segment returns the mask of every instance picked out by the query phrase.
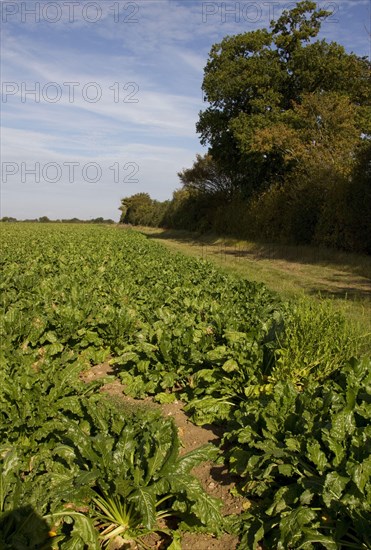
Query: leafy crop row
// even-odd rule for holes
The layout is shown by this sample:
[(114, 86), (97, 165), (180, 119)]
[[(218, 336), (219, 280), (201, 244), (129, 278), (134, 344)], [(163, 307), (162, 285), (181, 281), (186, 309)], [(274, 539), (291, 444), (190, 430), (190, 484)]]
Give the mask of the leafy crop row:
[(263, 537), (269, 548), (313, 548), (319, 545), (329, 550), (340, 548), (370, 548), (371, 490), (370, 478), (371, 474), (371, 373), (369, 360), (358, 362), (353, 361), (345, 368), (329, 379), (322, 385), (312, 385), (301, 393), (290, 383), (278, 382), (271, 397), (262, 396), (244, 403), (235, 415), (236, 427), (225, 437), (229, 444), (228, 459), (231, 470), (243, 478), (243, 492), (256, 500), (252, 510), (245, 514), (242, 541), (251, 548)]
[(108, 517), (110, 528), (102, 539), (108, 541), (112, 535), (122, 535), (123, 540), (139, 540), (148, 533), (158, 530), (170, 534), (159, 521), (168, 514), (178, 518), (183, 528), (195, 524), (217, 530), (220, 524), (220, 503), (207, 496), (189, 470), (201, 461), (215, 457), (216, 449), (205, 447), (180, 457), (177, 431), (172, 421), (163, 419), (157, 411), (139, 410), (133, 413), (95, 392), (96, 383), (85, 387), (78, 377), (79, 365), (63, 355), (41, 371), (28, 366), (5, 368), (1, 371), (3, 385), (0, 403), (1, 463), (0, 492), (0, 525), (4, 548), (50, 548), (45, 541), (49, 533), (60, 548), (99, 548), (98, 539), (102, 506), (109, 506), (113, 503), (126, 509), (127, 525), (121, 516)]
[[(292, 313), (262, 286), (229, 277), (206, 263), (171, 254), (137, 233), (102, 227), (33, 226), (21, 225), (2, 227), (2, 329), (0, 419), (2, 474), (0, 481), (0, 528), (8, 548), (26, 548), (30, 537), (38, 549), (50, 530), (57, 548), (94, 548), (116, 536), (145, 545), (145, 534), (157, 530), (173, 539), (171, 549), (178, 549), (179, 534), (168, 530), (165, 519), (171, 514), (178, 528), (221, 532), (220, 503), (207, 495), (190, 472), (199, 461), (217, 458), (217, 449), (207, 447), (179, 457), (179, 440), (173, 424), (152, 410), (131, 411), (102, 397), (96, 383), (85, 385), (79, 378), (80, 371), (108, 360), (129, 395), (136, 397), (151, 395), (160, 403), (182, 398), (191, 417), (196, 423), (223, 422), (226, 427), (223, 458), (230, 471), (241, 477), (240, 492), (251, 500), (251, 508), (241, 516), (225, 519), (224, 528), (240, 535), (241, 547), (254, 549), (260, 540), (269, 548), (370, 548), (366, 525), (370, 522), (370, 432), (367, 422), (371, 415), (370, 362), (348, 361), (337, 342), (335, 354), (325, 344), (305, 345), (305, 326), (300, 325), (300, 339), (293, 330)], [(302, 369), (299, 348), (303, 348)], [(35, 514), (46, 522), (37, 523)]]

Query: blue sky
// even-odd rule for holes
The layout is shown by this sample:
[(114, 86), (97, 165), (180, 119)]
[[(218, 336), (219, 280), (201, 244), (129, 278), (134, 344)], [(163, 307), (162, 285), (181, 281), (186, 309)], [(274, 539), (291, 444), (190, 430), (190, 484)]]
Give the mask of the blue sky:
[[(2, 13), (2, 128), (1, 216), (14, 216), (20, 219), (46, 215), (53, 219), (76, 217), (87, 219), (100, 216), (118, 219), (120, 198), (139, 192), (146, 192), (160, 200), (171, 198), (172, 192), (180, 186), (177, 174), (182, 168), (191, 166), (196, 154), (204, 152), (195, 130), (199, 111), (204, 108), (201, 91), (203, 71), (211, 45), (226, 36), (268, 26), (270, 19), (279, 17), (280, 10), (294, 4), (278, 2), (163, 0), (109, 1), (71, 0), (7, 1), (1, 0)], [(334, 13), (323, 25), (320, 37), (339, 42), (358, 55), (370, 55), (370, 4), (368, 0), (339, 0), (335, 2), (318, 2), (319, 6), (330, 10)]]

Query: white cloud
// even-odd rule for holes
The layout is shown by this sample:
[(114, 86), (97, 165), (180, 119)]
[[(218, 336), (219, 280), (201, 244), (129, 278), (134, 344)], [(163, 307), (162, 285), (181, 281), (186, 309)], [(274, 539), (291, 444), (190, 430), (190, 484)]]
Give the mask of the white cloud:
[[(1, 215), (10, 215), (20, 218), (46, 215), (54, 217), (96, 217), (100, 216), (117, 218), (117, 210), (121, 198), (142, 191), (149, 192), (154, 198), (165, 200), (179, 184), (176, 174), (183, 166), (189, 166), (193, 161), (194, 153), (186, 148), (145, 144), (137, 142), (125, 145), (117, 144), (110, 149), (94, 156), (78, 152), (74, 154), (55, 151), (55, 137), (46, 133), (4, 128), (3, 132), (2, 163), (2, 191), (3, 197)], [(92, 181), (99, 173), (100, 177), (96, 183)]]
[[(168, 198), (178, 185), (177, 172), (192, 163), (196, 153), (202, 150), (195, 133), (199, 110), (204, 108), (201, 95), (202, 73), (212, 44), (221, 41), (225, 35), (240, 33), (269, 25), (271, 2), (227, 2), (228, 6), (260, 5), (262, 11), (254, 23), (254, 8), (240, 14), (239, 20), (230, 13), (223, 19), (222, 2), (210, 3), (217, 8), (214, 14), (205, 14), (205, 2), (176, 0), (138, 0), (137, 23), (130, 23), (130, 2), (98, 2), (102, 9), (101, 18), (95, 23), (87, 22), (83, 10), (88, 0), (82, 0), (77, 7), (74, 24), (68, 21), (68, 7), (64, 6), (61, 20), (55, 24), (47, 21), (21, 23), (19, 14), (3, 24), (2, 45), (3, 81), (19, 84), (19, 92), (3, 104), (3, 161), (20, 163), (78, 162), (80, 167), (89, 162), (98, 162), (105, 175), (104, 183), (68, 182), (65, 172), (63, 182), (51, 183), (47, 181), (28, 185), (9, 177), (2, 185), (3, 212), (19, 217), (41, 215), (71, 217), (116, 216), (120, 197), (143, 190), (160, 199)], [(339, 23), (325, 22), (321, 36), (344, 44), (358, 53), (367, 53), (370, 39), (365, 29), (368, 11), (368, 0), (337, 0)], [(39, 81), (41, 90), (46, 83), (55, 82), (62, 88), (62, 96), (58, 103), (47, 102), (42, 96), (36, 104), (29, 95), (25, 104), (21, 100), (21, 82), (31, 86)], [(109, 167), (118, 162), (121, 166), (133, 161), (139, 165), (139, 183), (115, 182)], [(103, 93), (98, 103), (89, 103), (80, 90), (89, 82), (96, 82)], [(139, 88), (134, 96), (139, 103), (122, 103), (122, 87), (129, 82), (135, 82)], [(68, 90), (63, 82), (78, 82), (74, 103), (69, 102)], [(119, 22), (115, 22), (111, 7), (118, 4), (121, 10)], [(120, 101), (116, 104), (112, 87), (117, 82), (120, 86)]]

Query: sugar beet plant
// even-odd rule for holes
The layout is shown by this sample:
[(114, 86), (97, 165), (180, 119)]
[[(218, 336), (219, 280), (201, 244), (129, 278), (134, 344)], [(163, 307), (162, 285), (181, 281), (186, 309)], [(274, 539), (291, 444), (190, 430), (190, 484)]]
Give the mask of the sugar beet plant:
[[(237, 402), (264, 383), (265, 344), (275, 336), (271, 328), (280, 323), (280, 305), (263, 286), (226, 276), (208, 264), (179, 255), (175, 256), (136, 233), (99, 228), (41, 227), (35, 228), (15, 227), (6, 237), (3, 252), (5, 271), (3, 290), (5, 346), (6, 353), (17, 353), (38, 365), (69, 352), (83, 368), (103, 361), (109, 357), (124, 382), (127, 393), (134, 396), (156, 395), (159, 401), (172, 400), (174, 390), (187, 401), (207, 399), (202, 405), (212, 419), (229, 415), (229, 401)], [(237, 396), (224, 395), (224, 390), (233, 380), (238, 387)], [(218, 401), (225, 403), (218, 408)]]
[(22, 547), (32, 544), (40, 547), (48, 532), (54, 533), (53, 544), (65, 549), (77, 545), (93, 548), (98, 544), (98, 530), (107, 544), (113, 536), (128, 537), (140, 541), (150, 530), (164, 528), (164, 515), (174, 515), (181, 529), (202, 529), (217, 532), (221, 527), (220, 503), (208, 497), (190, 471), (199, 461), (215, 457), (215, 449), (204, 448), (182, 458), (178, 456), (178, 437), (171, 424), (149, 412), (138, 412), (134, 415), (111, 406), (97, 394), (97, 384), (85, 386), (77, 376), (81, 370), (110, 358), (119, 370), (127, 392), (136, 396), (155, 394), (159, 401), (171, 400), (173, 391), (182, 392), (185, 398), (196, 396), (196, 372), (211, 365), (221, 349), (233, 357), (234, 352), (228, 340), (233, 332), (246, 331), (262, 339), (268, 332), (270, 315), (277, 306), (265, 289), (229, 279), (209, 266), (180, 257), (174, 258), (136, 233), (51, 226), (43, 227), (25, 226), (3, 227), (2, 270), (2, 386), (0, 420), (2, 472), (0, 497), (2, 535), (6, 545)]
[[(123, 249), (115, 243), (115, 235), (67, 232), (72, 241), (59, 232), (38, 233), (22, 227), (18, 233), (6, 235), (2, 260), (2, 347), (0, 411), (1, 461), (0, 496), (0, 523), (1, 541), (5, 548), (50, 548), (49, 535), (55, 548), (96, 548), (101, 540), (108, 544), (112, 538), (121, 537), (122, 541), (134, 540), (144, 546), (143, 537), (156, 529), (170, 535), (163, 520), (170, 514), (182, 530), (191, 528), (218, 532), (221, 526), (220, 503), (206, 494), (189, 471), (201, 461), (216, 457), (215, 447), (205, 447), (179, 458), (179, 438), (173, 423), (148, 410), (131, 412), (104, 399), (97, 391), (97, 384), (84, 385), (78, 377), (80, 370), (105, 359), (118, 350), (123, 351), (146, 323), (131, 298), (140, 286), (133, 285), (129, 274), (120, 272), (121, 266), (128, 267), (125, 255), (136, 243), (121, 242)], [(120, 269), (106, 270), (107, 263)], [(137, 296), (140, 304), (144, 297)]]
[(244, 403), (235, 416), (236, 425), (225, 437), (229, 444), (228, 459), (231, 471), (242, 477), (241, 491), (255, 502), (237, 524), (241, 532), (241, 548), (254, 548), (263, 538), (268, 548), (301, 548), (305, 549), (324, 548), (331, 550), (342, 548), (366, 549), (371, 547), (370, 525), (371, 521), (371, 366), (368, 358), (358, 362), (354, 360), (330, 377), (321, 385), (312, 385), (299, 393), (293, 384), (281, 382), (276, 385), (271, 396), (261, 396)]
[(58, 366), (42, 373), (24, 367), (19, 371), (15, 365), (2, 370), (3, 390), (0, 405), (1, 438), (0, 509), (0, 531), (4, 548), (51, 548), (48, 538), (52, 538), (53, 548), (99, 548), (99, 541), (109, 543), (111, 539), (141, 543), (146, 535), (156, 530), (171, 536), (162, 520), (169, 515), (176, 519), (183, 530), (196, 526), (217, 532), (221, 526), (220, 503), (206, 494), (189, 471), (201, 461), (215, 458), (218, 449), (206, 446), (180, 457), (177, 431), (172, 421), (163, 419), (157, 411), (144, 409), (133, 412), (93, 392), (95, 384), (85, 388), (77, 376), (76, 364), (56, 361)]
[[(311, 315), (289, 310), (262, 286), (225, 275), (210, 264), (170, 253), (138, 233), (114, 228), (85, 226), (2, 224), (1, 340), (0, 451), (2, 470), (0, 481), (0, 531), (6, 548), (93, 548), (132, 541), (145, 548), (147, 534), (156, 530), (168, 537), (171, 550), (178, 550), (181, 531), (188, 529), (217, 532), (221, 530), (220, 502), (207, 496), (190, 472), (199, 461), (216, 458), (217, 450), (209, 446), (179, 457), (179, 439), (173, 423), (152, 410), (129, 410), (102, 397), (97, 383), (83, 384), (78, 373), (94, 365), (109, 361), (128, 394), (137, 398), (152, 395), (161, 404), (181, 397), (193, 420), (200, 424), (219, 422), (226, 426), (224, 462), (241, 479), (240, 490), (252, 505), (241, 517), (230, 517), (223, 524), (240, 537), (242, 549), (256, 550), (258, 542), (264, 549), (370, 549), (367, 526), (371, 522), (370, 455), (370, 361), (348, 361), (353, 349), (340, 337), (323, 343)], [(169, 514), (177, 531), (169, 532), (166, 522)]]

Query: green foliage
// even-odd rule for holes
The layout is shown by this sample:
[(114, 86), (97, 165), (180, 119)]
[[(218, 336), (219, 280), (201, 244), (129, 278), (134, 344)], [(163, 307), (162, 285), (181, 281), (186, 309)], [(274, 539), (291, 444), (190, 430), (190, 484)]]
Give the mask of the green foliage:
[[(164, 512), (162, 503), (165, 497), (168, 511), (186, 529), (200, 528), (217, 533), (221, 526), (220, 503), (207, 495), (189, 471), (201, 461), (215, 458), (217, 452), (214, 447), (207, 447), (180, 457), (177, 431), (171, 419), (163, 419), (157, 411), (128, 409), (110, 401), (97, 392), (100, 383), (83, 384), (79, 376), (82, 369), (106, 360), (116, 352), (120, 357), (138, 342), (137, 353), (146, 353), (150, 358), (156, 348), (163, 358), (169, 352), (167, 339), (160, 334), (169, 323), (169, 313), (161, 308), (163, 297), (144, 284), (150, 273), (154, 284), (158, 276), (154, 267), (161, 256), (160, 249), (150, 244), (140, 235), (101, 228), (54, 226), (18, 224), (3, 231), (2, 263), (4, 276), (1, 284), (2, 302), (2, 348), (0, 408), (1, 469), (0, 498), (2, 536), (7, 547), (47, 546), (50, 537), (63, 548), (98, 548), (100, 525), (97, 504), (103, 497), (114, 503), (123, 502), (139, 521), (134, 537), (159, 528), (158, 523)], [(158, 347), (144, 339), (157, 314)], [(141, 272), (137, 266), (147, 256), (148, 272)], [(165, 277), (168, 260), (166, 253), (161, 261)], [(194, 277), (203, 277), (194, 266)], [(172, 291), (170, 287), (167, 295), (170, 302)], [(23, 521), (30, 515), (30, 523)]]
[(307, 298), (303, 297), (294, 303), (290, 303), (285, 314), (285, 325), (281, 333), (277, 334), (277, 339), (272, 346), (271, 351), (274, 356), (273, 367), (269, 376), (270, 382), (285, 381), (290, 381), (298, 387), (315, 383), (321, 383), (335, 371), (340, 370), (353, 356), (362, 356), (363, 341), (351, 328), (340, 314), (335, 311), (331, 302), (314, 303)]
[(309, 42), (311, 38), (315, 38), (320, 30), (322, 20), (324, 20), (330, 13), (324, 10), (317, 10), (317, 4), (310, 0), (304, 0), (297, 3), (297, 5), (289, 11), (285, 10), (277, 22), (272, 22), (271, 25), (274, 41), (283, 60), (288, 61), (297, 50), (301, 48), (303, 42)]
[(315, 2), (303, 0), (290, 10), (285, 10), (277, 21), (272, 21), (269, 29), (262, 29), (224, 38), (221, 42), (213, 45), (204, 71), (203, 92), (210, 105), (200, 114), (197, 128), (202, 144), (209, 146), (208, 154), (197, 157), (192, 167), (178, 172), (183, 188), (175, 192), (172, 201), (160, 204), (141, 194), (123, 200), (124, 215), (121, 219), (133, 223), (224, 234), (261, 240), (271, 239), (300, 244), (310, 243), (369, 252), (369, 188), (368, 165), (358, 151), (364, 149), (370, 135), (370, 64), (368, 60), (346, 52), (342, 45), (315, 39), (328, 12), (317, 7)]
[(323, 206), (322, 213), (315, 232), (315, 241), (331, 247), (342, 248), (346, 250), (357, 250), (366, 254), (371, 254), (371, 145), (370, 140), (363, 142), (356, 153), (355, 164), (349, 178), (340, 180), (337, 185), (329, 187), (327, 199)]
[[(201, 113), (197, 127), (202, 143), (210, 146), (209, 151), (221, 170), (232, 176), (236, 187), (242, 187), (249, 195), (253, 190), (261, 191), (273, 182), (281, 180), (292, 168), (292, 164), (286, 164), (284, 154), (278, 149), (266, 150), (264, 155), (258, 153), (254, 144), (258, 132), (279, 132), (280, 126), (293, 111), (294, 105), (302, 105), (307, 94), (319, 93), (326, 94), (336, 93), (347, 96), (352, 105), (363, 106), (368, 105), (370, 95), (369, 80), (369, 64), (366, 59), (358, 58), (353, 54), (347, 54), (341, 46), (320, 41), (309, 43), (319, 32), (322, 22), (330, 13), (316, 8), (315, 2), (302, 1), (289, 11), (285, 10), (278, 21), (271, 23), (270, 30), (262, 29), (224, 38), (221, 43), (213, 45), (205, 70), (203, 89), (210, 106)], [(367, 126), (366, 120), (361, 114), (356, 119), (359, 141), (361, 132), (366, 132)], [(299, 121), (305, 123), (312, 115), (299, 107)], [(337, 143), (338, 135), (332, 135), (331, 144)]]
[[(172, 421), (163, 419), (157, 411), (139, 410), (134, 413), (97, 395), (87, 397), (85, 388), (75, 387), (74, 397), (65, 398), (65, 388), (55, 380), (53, 400), (31, 387), (32, 391), (22, 391), (21, 379), (18, 383), (19, 390), (16, 401), (7, 396), (8, 404), (3, 401), (1, 409), (2, 417), (7, 416), (7, 427), (11, 422), (17, 427), (16, 431), (3, 435), (1, 448), (2, 464), (0, 495), (3, 528), (6, 544), (15, 544), (20, 530), (22, 538), (28, 535), (19, 527), (20, 519), (14, 522), (18, 528), (14, 529), (9, 516), (26, 504), (53, 524), (64, 548), (80, 539), (91, 548), (98, 548), (98, 538), (94, 525), (96, 519), (105, 541), (113, 535), (102, 522), (103, 495), (109, 495), (110, 510), (124, 498), (126, 504), (111, 521), (119, 524), (117, 516), (121, 510), (121, 520), (126, 510), (128, 518), (136, 518), (124, 529), (115, 529), (115, 535), (127, 530), (126, 536), (138, 537), (158, 529), (156, 521), (163, 516), (155, 510), (164, 495), (172, 504), (171, 515), (181, 519), (183, 528), (197, 523), (217, 532), (221, 522), (219, 503), (205, 494), (190, 472), (191, 468), (203, 460), (215, 458), (216, 450), (212, 447), (202, 448), (182, 457), (178, 457), (179, 443), (176, 429)], [(17, 413), (26, 407), (28, 415), (20, 419)], [(38, 374), (38, 381), (46, 380), (51, 373)], [(20, 374), (27, 386), (28, 374), (23, 370)], [(34, 535), (28, 532), (32, 542), (36, 543)]]
[(120, 219), (120, 223), (136, 225), (157, 226), (161, 225), (168, 204), (167, 201), (162, 203), (151, 199), (147, 193), (139, 193), (129, 197), (123, 198), (121, 201), (121, 205), (119, 209), (122, 213)]
[(86, 220), (81, 220), (77, 218), (67, 219), (61, 219), (51, 220), (46, 216), (34, 219), (22, 220), (17, 220), (16, 218), (12, 217), (5, 216), (0, 219), (0, 223), (1, 222), (13, 223), (19, 221), (19, 222), (34, 223), (62, 223), (60, 222), (67, 223), (80, 223), (78, 224), (84, 223), (91, 224), (89, 223), (98, 224), (113, 224), (116, 222), (111, 219), (105, 219), (102, 217)]
[(213, 195), (198, 192), (191, 188), (191, 186), (187, 186), (175, 191), (171, 200), (168, 205), (161, 226), (181, 229), (182, 228), (188, 228), (195, 231), (200, 231), (204, 232), (212, 228), (212, 223), (210, 218), (213, 214), (216, 205), (220, 204), (220, 198), (219, 194)]
[(224, 199), (230, 195), (233, 189), (232, 181), (219, 167), (217, 164), (209, 154), (202, 156), (198, 154), (192, 168), (182, 170), (184, 171), (177, 173), (185, 189), (197, 191), (204, 194), (213, 195), (217, 194), (221, 195)]
[(256, 503), (240, 521), (241, 548), (255, 549), (257, 542), (263, 539), (268, 548), (326, 548), (330, 549), (351, 548), (370, 548), (369, 526), (371, 519), (371, 435), (369, 423), (371, 412), (370, 400), (371, 392), (371, 372), (369, 359), (360, 362), (352, 361), (321, 385), (315, 384), (300, 392), (289, 382), (281, 382), (277, 384), (271, 397), (260, 397), (244, 404), (235, 416), (238, 427), (226, 436), (230, 447), (228, 458), (231, 470), (243, 478), (242, 492), (251, 498), (258, 497)]
[(312, 244), (370, 253), (370, 158), (371, 113), (370, 61), (346, 52), (342, 45), (314, 40), (329, 12), (317, 8), (315, 2), (303, 0), (290, 10), (285, 10), (277, 21), (272, 21), (269, 29), (262, 29), (224, 38), (221, 42), (212, 46), (204, 73), (203, 92), (210, 105), (200, 114), (197, 128), (202, 145), (209, 145), (208, 154), (198, 155), (192, 167), (178, 172), (183, 188), (175, 192), (171, 202), (158, 203), (143, 193), (123, 200), (124, 215), (122, 219), (131, 223), (169, 227), (204, 232), (209, 231), (257, 240), (273, 240), (298, 244)]
[[(330, 314), (328, 308), (313, 309), (310, 304), (283, 305), (262, 286), (224, 275), (208, 263), (172, 254), (134, 231), (97, 226), (3, 224), (1, 301), (0, 486), (0, 525), (5, 548), (50, 547), (51, 540), (62, 549), (86, 547), (93, 550), (117, 537), (143, 545), (143, 537), (154, 530), (174, 537), (170, 548), (179, 549), (179, 540), (184, 529), (220, 533), (226, 524), (240, 534), (242, 548), (253, 548), (262, 538), (269, 548), (352, 548), (368, 548), (366, 525), (370, 515), (369, 453), (370, 363), (347, 360), (358, 351), (358, 342), (352, 342), (341, 318)], [(138, 398), (153, 394), (160, 403), (182, 397), (195, 423), (219, 422), (225, 426), (225, 457), (231, 472), (241, 477), (243, 493), (252, 499), (252, 506), (239, 518), (221, 519), (221, 502), (206, 495), (191, 470), (203, 460), (224, 460), (213, 445), (180, 456), (176, 426), (154, 409), (125, 407), (101, 395), (98, 382), (82, 383), (80, 371), (109, 360), (128, 394)], [(164, 529), (163, 520), (170, 514), (176, 524), (175, 532)]]

